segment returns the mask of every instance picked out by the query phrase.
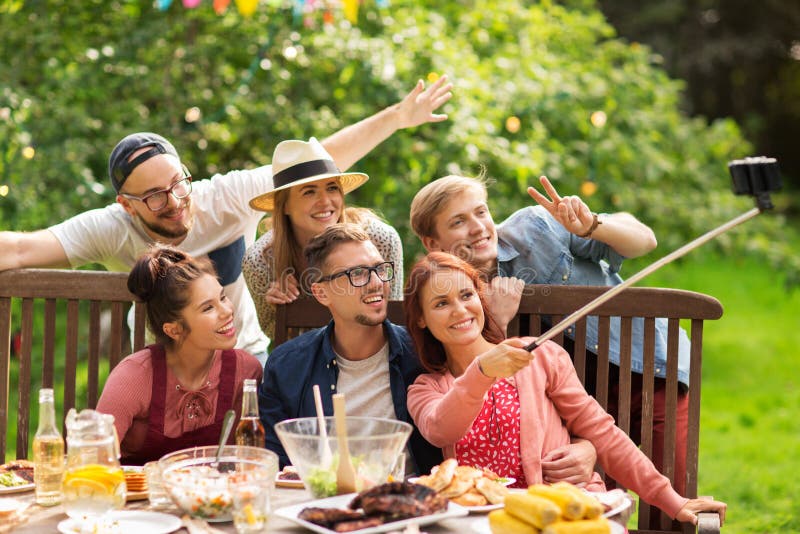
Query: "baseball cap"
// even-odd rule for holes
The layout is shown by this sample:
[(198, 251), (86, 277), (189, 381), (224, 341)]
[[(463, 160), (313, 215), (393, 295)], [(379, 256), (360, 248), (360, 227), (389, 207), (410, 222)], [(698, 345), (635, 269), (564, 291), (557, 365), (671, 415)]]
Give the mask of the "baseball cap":
[[(162, 136), (149, 132), (138, 132), (125, 137), (115, 146), (109, 158), (109, 176), (115, 191), (119, 192), (125, 181), (137, 166), (149, 159), (160, 154), (170, 154), (181, 160), (174, 146)], [(128, 161), (132, 153), (146, 147), (152, 148), (140, 154), (131, 161)]]

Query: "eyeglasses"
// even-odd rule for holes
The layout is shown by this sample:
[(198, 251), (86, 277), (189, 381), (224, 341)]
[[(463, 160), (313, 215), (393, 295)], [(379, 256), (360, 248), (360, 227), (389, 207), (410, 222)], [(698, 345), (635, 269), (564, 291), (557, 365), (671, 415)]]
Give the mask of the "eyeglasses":
[(392, 280), (394, 276), (394, 266), (393, 262), (384, 262), (372, 267), (360, 266), (351, 268), (337, 273), (321, 277), (318, 282), (330, 281), (343, 276), (347, 276), (352, 287), (361, 287), (366, 285), (369, 281), (371, 277), (371, 273), (375, 273), (381, 282), (387, 282)]
[(156, 191), (140, 197), (123, 193), (119, 193), (122, 197), (143, 202), (152, 211), (158, 211), (164, 208), (168, 203), (169, 199), (168, 195), (172, 195), (175, 199), (180, 200), (189, 196), (192, 191), (191, 176), (187, 176), (182, 179), (174, 183), (168, 188)]

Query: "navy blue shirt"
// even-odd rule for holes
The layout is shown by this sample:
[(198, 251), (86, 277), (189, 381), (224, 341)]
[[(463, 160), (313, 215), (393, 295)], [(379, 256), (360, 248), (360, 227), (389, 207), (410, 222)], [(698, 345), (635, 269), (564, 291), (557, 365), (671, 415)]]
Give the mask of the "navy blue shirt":
[[(259, 407), (260, 417), (266, 432), (266, 447), (279, 455), (281, 467), (291, 463), (274, 429), (275, 424), (286, 419), (317, 416), (312, 386), (318, 384), (322, 393), (323, 410), (326, 416), (333, 416), (332, 395), (336, 390), (339, 369), (335, 362), (336, 357), (331, 342), (334, 325), (332, 320), (328, 326), (313, 330), (284, 343), (271, 352), (266, 364), (262, 383), (259, 389)], [(406, 389), (424, 371), (417, 357), (410, 337), (406, 330), (385, 320), (384, 331), (388, 341), (390, 385), (396, 418), (414, 426), (408, 445), (417, 473), (427, 473), (443, 460), (441, 449), (429, 444), (420, 434), (408, 412), (406, 400)]]

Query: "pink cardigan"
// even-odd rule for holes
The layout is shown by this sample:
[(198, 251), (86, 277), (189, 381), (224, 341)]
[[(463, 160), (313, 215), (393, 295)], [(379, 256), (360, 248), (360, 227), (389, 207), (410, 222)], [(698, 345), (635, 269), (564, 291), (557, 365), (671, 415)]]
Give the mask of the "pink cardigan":
[[(555, 343), (547, 342), (535, 352), (536, 356), (532, 363), (509, 379), (517, 388), (520, 400), (521, 460), (527, 483), (542, 483), (541, 458), (549, 451), (569, 443), (570, 434), (587, 439), (595, 446), (600, 464), (609, 475), (625, 487), (634, 491), (645, 501), (658, 507), (673, 518), (688, 500), (680, 496), (671, 486), (668, 479), (659, 473), (652, 463), (614, 422), (613, 418), (585, 391), (576, 374), (568, 354)], [(445, 457), (455, 457), (455, 443), (467, 433), (482, 408), (486, 395), (495, 379), (483, 375), (475, 359), (460, 378), (455, 379), (450, 372), (420, 375), (408, 390), (408, 409), (421, 433), (430, 443), (443, 448)], [(603, 489), (599, 476), (595, 473), (591, 489)]]

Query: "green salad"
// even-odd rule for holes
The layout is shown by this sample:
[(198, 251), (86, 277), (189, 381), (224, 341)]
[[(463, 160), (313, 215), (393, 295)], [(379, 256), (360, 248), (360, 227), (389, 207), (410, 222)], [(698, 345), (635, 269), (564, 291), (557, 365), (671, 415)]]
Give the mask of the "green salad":
[[(337, 495), (337, 472), (339, 460), (338, 453), (334, 453), (329, 468), (313, 467), (303, 479), (313, 496), (317, 498), (323, 498)], [(351, 456), (351, 460), (356, 473), (356, 490), (360, 491), (364, 485), (372, 486), (364, 477), (364, 473), (361, 472), (366, 465), (362, 457), (358, 456)]]
[(11, 472), (4, 472), (0, 474), (0, 486), (7, 487), (13, 487), (20, 486), (28, 484), (28, 481)]
[(327, 469), (319, 468), (313, 468), (304, 480), (308, 485), (311, 492), (315, 497), (322, 498), (333, 496), (337, 494), (336, 467)]

